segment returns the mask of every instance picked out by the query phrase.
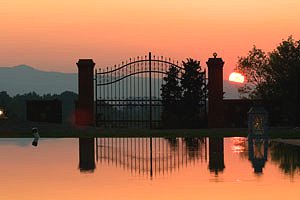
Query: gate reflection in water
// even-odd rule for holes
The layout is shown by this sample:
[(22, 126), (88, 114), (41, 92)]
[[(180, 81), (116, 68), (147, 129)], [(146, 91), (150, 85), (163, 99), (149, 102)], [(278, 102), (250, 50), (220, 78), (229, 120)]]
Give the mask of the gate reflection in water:
[[(162, 138), (148, 137), (150, 138), (79, 138), (79, 168), (81, 172), (93, 172), (96, 167), (95, 160), (101, 164), (106, 164), (127, 170), (134, 174), (150, 176), (162, 175), (178, 171), (183, 167), (187, 167), (199, 161), (201, 162), (208, 163), (208, 170), (216, 176), (224, 171), (225, 167), (224, 154), (224, 138), (214, 138), (192, 137), (178, 138), (174, 137)], [(252, 165), (253, 170), (256, 175), (261, 175), (268, 159), (268, 151), (269, 143), (268, 139), (254, 138), (248, 138), (248, 158)]]
[[(130, 172), (148, 176), (162, 175), (176, 171), (195, 162), (195, 160), (207, 161), (207, 140), (204, 138), (153, 138), (97, 138), (96, 151), (96, 156), (97, 162), (106, 163), (110, 165), (114, 165)], [(193, 143), (189, 142), (193, 139)]]
[(173, 137), (165, 138), (155, 138), (151, 137), (149, 138), (79, 138), (79, 167), (81, 172), (92, 172), (95, 168), (95, 160), (101, 164), (104, 163), (118, 167), (136, 174), (149, 176), (162, 175), (170, 173), (174, 171), (179, 171), (181, 167), (186, 167), (199, 161), (207, 163), (208, 157), (209, 156), (208, 169), (217, 176), (219, 172), (223, 172), (225, 167), (224, 160), (224, 138), (203, 138), (195, 137), (177, 138)]

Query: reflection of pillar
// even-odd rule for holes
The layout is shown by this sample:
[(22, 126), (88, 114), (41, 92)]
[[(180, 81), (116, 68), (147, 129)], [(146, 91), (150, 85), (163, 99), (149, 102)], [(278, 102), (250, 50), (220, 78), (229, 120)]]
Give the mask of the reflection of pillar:
[(216, 176), (218, 173), (223, 171), (225, 167), (224, 160), (224, 139), (222, 138), (209, 138), (209, 169), (211, 172), (215, 172)]
[(208, 127), (211, 128), (220, 128), (224, 127), (223, 94), (223, 67), (224, 63), (222, 59), (217, 57), (216, 53), (215, 53), (213, 58), (208, 58), (210, 59), (206, 62), (208, 67)]
[(89, 172), (93, 172), (95, 168), (95, 151), (94, 138), (79, 138), (79, 167), (80, 171), (86, 172), (91, 171)]
[(266, 139), (257, 139), (249, 138), (248, 141), (248, 145), (249, 153), (248, 151), (249, 159), (252, 164), (253, 169), (254, 167), (254, 173), (259, 174), (263, 173), (263, 169), (267, 160), (268, 148), (268, 140)]
[(94, 87), (93, 76), (94, 68), (95, 64), (92, 59), (80, 59), (77, 64), (78, 68), (78, 100), (76, 104), (76, 110), (75, 121), (77, 125), (90, 126), (94, 124)]

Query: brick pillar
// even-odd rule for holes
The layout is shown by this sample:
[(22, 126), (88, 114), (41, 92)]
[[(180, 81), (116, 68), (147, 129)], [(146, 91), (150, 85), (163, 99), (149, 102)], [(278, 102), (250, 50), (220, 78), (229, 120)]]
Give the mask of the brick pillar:
[(93, 78), (94, 80), (94, 75), (93, 73), (95, 64), (92, 59), (79, 59), (78, 63), (76, 63), (78, 67), (78, 100), (76, 103), (76, 110), (75, 121), (76, 125), (87, 126), (91, 126), (95, 124), (94, 121), (94, 83)]
[(222, 59), (223, 58), (217, 58), (217, 54), (215, 53), (213, 54), (214, 58), (208, 58), (210, 59), (206, 62), (208, 67), (208, 127), (211, 128), (223, 128), (224, 126), (224, 116), (223, 95), (223, 67), (224, 63)]

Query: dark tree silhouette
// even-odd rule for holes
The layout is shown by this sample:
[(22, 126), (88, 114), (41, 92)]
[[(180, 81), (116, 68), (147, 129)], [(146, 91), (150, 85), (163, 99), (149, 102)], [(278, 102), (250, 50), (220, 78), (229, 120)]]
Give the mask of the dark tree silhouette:
[(240, 89), (240, 93), (244, 95), (247, 98), (257, 99), (257, 98), (273, 100), (281, 102), (283, 114), (287, 119), (289, 124), (294, 125), (300, 125), (300, 40), (296, 41), (290, 36), (287, 40), (282, 41), (277, 48), (268, 54), (255, 47), (251, 50), (247, 56), (239, 58), (237, 70), (246, 76), (247, 81), (244, 87)]
[(63, 111), (63, 121), (66, 122), (70, 122), (73, 120), (72, 117), (73, 114), (75, 109), (75, 105), (74, 103), (77, 98), (77, 94), (73, 92), (67, 91), (64, 92), (58, 95), (56, 94), (46, 94), (42, 96), (41, 96), (34, 92), (27, 93), (21, 95), (19, 94), (13, 97), (10, 97), (5, 91), (1, 91), (3, 92), (0, 92), (0, 107), (4, 107), (6, 111), (9, 119), (12, 120), (18, 121), (22, 121), (26, 120), (26, 100), (50, 100), (57, 99), (62, 101)]
[(263, 50), (259, 49), (255, 46), (254, 45), (252, 49), (251, 49), (246, 57), (240, 57), (238, 61), (238, 66), (236, 69), (244, 75), (247, 82), (243, 87), (239, 88), (239, 93), (242, 98), (256, 98), (260, 97), (267, 92), (263, 91), (265, 87), (265, 83), (269, 76), (268, 70), (269, 60), (266, 53)]
[(0, 106), (6, 106), (12, 99), (7, 93), (6, 91), (2, 91), (1, 93), (0, 91)]
[[(183, 106), (182, 113), (184, 126), (190, 128), (196, 128), (202, 126), (207, 123), (202, 120), (206, 118), (206, 101), (207, 93), (206, 74), (201, 68), (199, 61), (188, 58), (187, 62), (183, 62), (184, 71), (182, 75), (181, 83), (183, 91), (182, 102)], [(203, 123), (201, 125), (201, 118)]]
[(206, 108), (207, 86), (205, 76), (206, 76), (205, 71), (202, 70), (199, 61), (190, 58), (185, 62), (183, 62), (183, 72), (179, 75), (179, 69), (175, 66), (170, 66), (169, 70), (166, 77), (164, 77), (164, 83), (161, 88), (162, 92), (161, 96), (162, 96), (163, 111), (162, 112), (162, 123), (163, 127), (172, 128), (194, 128), (205, 127), (207, 123), (206, 116)]
[(164, 127), (169, 128), (179, 128), (181, 125), (181, 115), (182, 107), (180, 104), (182, 97), (182, 89), (179, 84), (179, 80), (178, 78), (179, 74), (179, 70), (175, 66), (171, 65), (168, 72), (167, 71), (167, 76), (163, 78), (164, 82), (164, 83), (161, 88), (162, 94), (161, 93), (162, 99), (162, 103), (163, 107), (162, 114), (162, 123)]

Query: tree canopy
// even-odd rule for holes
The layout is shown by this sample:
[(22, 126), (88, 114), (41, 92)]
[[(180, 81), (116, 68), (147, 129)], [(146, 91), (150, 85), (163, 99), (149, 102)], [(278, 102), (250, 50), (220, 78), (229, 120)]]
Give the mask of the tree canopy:
[(1, 93), (0, 91), (0, 107), (4, 107), (6, 111), (9, 119), (12, 120), (18, 121), (22, 121), (26, 120), (26, 100), (48, 100), (57, 99), (62, 101), (63, 107), (62, 115), (64, 123), (65, 122), (70, 122), (72, 117), (72, 113), (74, 112), (75, 106), (74, 102), (77, 100), (77, 94), (73, 92), (67, 91), (64, 92), (58, 95), (56, 94), (46, 94), (42, 96), (41, 96), (34, 92), (32, 92), (24, 94), (19, 94), (15, 96), (11, 97), (8, 95), (6, 91), (2, 91)]
[(206, 74), (202, 69), (199, 61), (190, 58), (185, 62), (183, 61), (184, 70), (182, 74), (181, 84), (183, 89), (183, 93), (182, 97), (183, 105), (184, 109), (182, 114), (184, 118), (183, 121), (186, 125), (184, 126), (193, 128), (197, 126), (200, 122), (201, 117), (200, 114), (206, 114), (206, 110), (201, 110), (201, 108), (205, 107), (205, 103), (207, 95)]
[(170, 128), (193, 128), (205, 125), (206, 121), (201, 124), (201, 119), (205, 121), (206, 113), (206, 107), (207, 87), (205, 77), (205, 71), (202, 70), (199, 61), (189, 58), (185, 63), (183, 60), (183, 69), (180, 74), (179, 69), (175, 66), (171, 65), (168, 72), (166, 77), (164, 77), (164, 83), (161, 88), (162, 94), (161, 93), (163, 106), (162, 117), (163, 126)]
[(247, 56), (239, 58), (236, 70), (244, 75), (246, 79), (246, 84), (238, 90), (243, 98), (260, 99), (273, 100), (281, 102), (283, 111), (290, 123), (299, 125), (300, 119), (300, 44), (300, 40), (296, 41), (291, 35), (288, 39), (282, 41), (274, 50), (269, 53), (265, 53), (263, 50), (259, 49), (254, 46), (249, 52)]
[(168, 73), (167, 71), (167, 76), (163, 77), (164, 84), (162, 84), (161, 89), (162, 93), (161, 93), (163, 109), (162, 116), (162, 122), (164, 127), (171, 127), (178, 128), (180, 123), (181, 107), (180, 102), (182, 98), (182, 89), (179, 84), (179, 70), (176, 66), (172, 65), (170, 65)]

